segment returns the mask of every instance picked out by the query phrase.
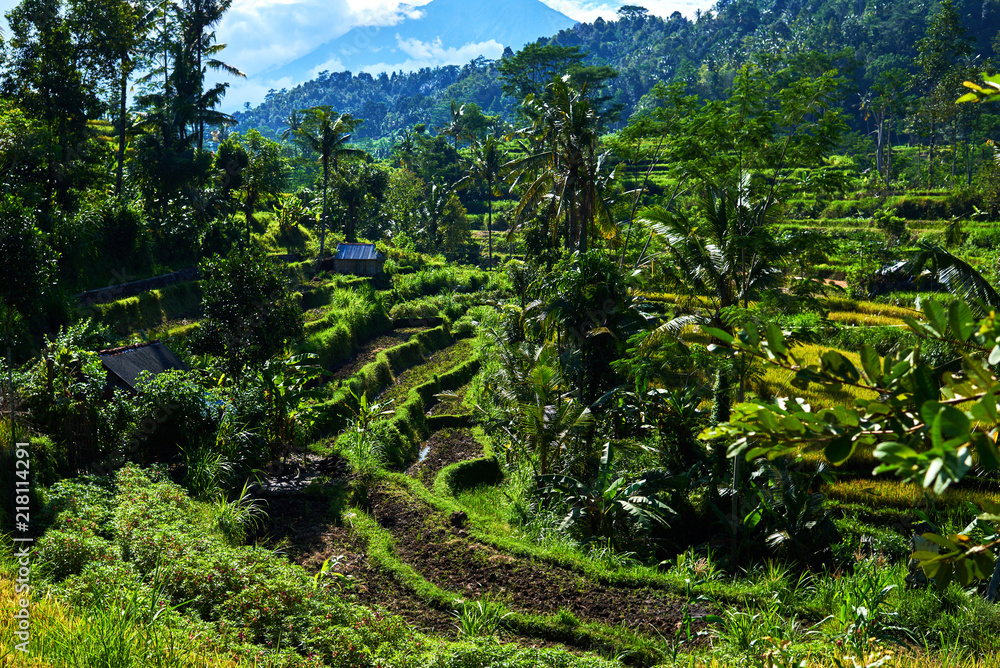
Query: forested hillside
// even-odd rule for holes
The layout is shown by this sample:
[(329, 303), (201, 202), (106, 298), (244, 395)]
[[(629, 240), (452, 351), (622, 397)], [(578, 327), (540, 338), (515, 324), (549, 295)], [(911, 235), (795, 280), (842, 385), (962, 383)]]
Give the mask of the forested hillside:
[[(619, 75), (607, 83), (607, 93), (621, 109), (620, 123), (629, 117), (656, 83), (685, 82), (692, 91), (712, 100), (723, 96), (739, 66), (752, 54), (769, 53), (787, 59), (800, 55), (802, 68), (823, 69), (836, 65), (851, 80), (842, 92), (842, 103), (858, 124), (865, 115), (860, 103), (888, 85), (901, 86), (897, 69), (909, 75), (918, 71), (919, 45), (931, 15), (925, 2), (910, 0), (886, 3), (839, 0), (804, 1), (724, 0), (692, 21), (676, 12), (668, 18), (657, 17), (636, 6), (626, 7), (615, 16), (575, 26), (537, 44), (577, 48), (586, 55), (585, 64), (611, 66)], [(394, 136), (421, 122), (437, 128), (448, 121), (450, 102), (475, 103), (485, 113), (510, 118), (519, 104), (518, 98), (503, 93), (496, 62), (478, 59), (465, 65), (379, 75), (324, 72), (316, 79), (289, 90), (273, 91), (259, 107), (234, 114), (242, 131), (255, 127), (266, 133), (279, 133), (293, 110), (326, 104), (365, 120), (357, 136), (371, 138)], [(997, 47), (1000, 7), (996, 3), (961, 0), (955, 3), (971, 49), (962, 65), (974, 73), (986, 67)]]
[(654, 17), (637, 5), (487, 62), (378, 77), (328, 73), (236, 119), (219, 110), (227, 86), (210, 82), (210, 70), (236, 71), (214, 33), (229, 0), (133, 3), (129, 0), (21, 0), (0, 48), (0, 664), (41, 668), (745, 668), (1000, 668), (1000, 218), (1000, 74), (990, 74), (998, 26), (993, 6), (960, 2), (782, 5), (724, 4), (694, 19)]

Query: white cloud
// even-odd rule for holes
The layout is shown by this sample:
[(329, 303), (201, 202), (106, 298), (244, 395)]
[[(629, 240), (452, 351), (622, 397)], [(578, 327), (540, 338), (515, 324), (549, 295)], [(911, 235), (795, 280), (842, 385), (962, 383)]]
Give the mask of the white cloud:
[(417, 18), (423, 14), (419, 8), (431, 0), (414, 0), (405, 4), (397, 0), (236, 0), (217, 28), (218, 41), (227, 45), (223, 59), (249, 74), (265, 73), (308, 53), (320, 45), (336, 38), (357, 26), (375, 26), (382, 27), (395, 25), (407, 18)]
[(418, 18), (423, 15), (419, 8), (432, 0), (414, 0), (405, 4), (397, 0), (346, 0), (357, 25), (381, 26), (382, 27), (395, 25), (407, 18)]
[(397, 35), (397, 48), (409, 57), (403, 62), (381, 63), (363, 67), (361, 71), (373, 74), (398, 70), (411, 71), (426, 67), (434, 67), (444, 65), (462, 65), (481, 55), (493, 59), (499, 58), (503, 52), (503, 45), (493, 40), (477, 43), (470, 43), (460, 47), (444, 47), (440, 38), (436, 38), (433, 42), (425, 42), (415, 39), (402, 39)]
[(308, 73), (308, 76), (311, 80), (317, 78), (320, 73), (324, 71), (333, 72), (342, 72), (347, 69), (339, 58), (335, 57), (311, 69)]
[(607, 2), (600, 0), (543, 0), (546, 4), (578, 21), (585, 22), (593, 22), (598, 16), (606, 20), (617, 20), (617, 9), (626, 4), (641, 6), (649, 10), (651, 14), (663, 17), (669, 17), (674, 11), (678, 11), (686, 17), (693, 19), (697, 9), (704, 11), (715, 5), (715, 0), (631, 0), (627, 2)]
[(337, 37), (353, 27), (352, 13), (346, 0), (238, 0), (224, 17), (217, 30), (218, 42), (227, 44), (222, 59), (249, 74), (263, 72), (301, 56), (329, 40)]

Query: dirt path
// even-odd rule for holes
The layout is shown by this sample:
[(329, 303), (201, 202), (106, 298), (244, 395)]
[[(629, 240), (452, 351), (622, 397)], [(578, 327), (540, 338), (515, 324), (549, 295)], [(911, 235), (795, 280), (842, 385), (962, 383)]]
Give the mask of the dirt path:
[[(624, 627), (647, 636), (667, 638), (678, 636), (686, 613), (687, 602), (660, 588), (617, 585), (597, 581), (569, 568), (506, 553), (469, 535), (467, 529), (403, 489), (382, 483), (369, 497), (372, 516), (393, 538), (396, 555), (428, 581), (460, 598), (477, 599), (487, 596), (504, 603), (509, 609), (528, 614), (561, 615), (568, 619)], [(334, 570), (351, 577), (343, 587), (344, 595), (363, 605), (380, 606), (398, 614), (416, 628), (439, 636), (456, 637), (455, 616), (430, 605), (388, 571), (369, 559), (366, 541), (351, 530), (351, 514), (345, 515), (342, 527), (328, 523), (330, 496), (274, 481), (262, 491), (268, 500), (269, 523), (262, 537), (267, 544), (281, 546), (288, 556), (311, 572), (318, 571), (325, 560), (332, 559)], [(424, 442), (423, 458), (407, 472), (430, 486), (437, 473), (447, 465), (482, 455), (482, 448), (469, 429), (441, 429)], [(426, 363), (401, 375), (387, 396), (402, 391), (434, 372), (454, 366), (467, 351), (465, 341), (434, 354)], [(321, 463), (345, 488), (350, 476), (344, 461), (333, 456)], [(509, 639), (526, 646), (554, 646), (552, 639), (513, 636)], [(377, 339), (367, 345), (371, 359), (387, 341)], [(696, 620), (709, 612), (694, 604), (687, 611)], [(581, 638), (574, 651), (590, 649)], [(698, 630), (705, 625), (695, 620), (693, 626)], [(360, 364), (362, 352), (350, 363)]]
[[(577, 572), (528, 559), (516, 558), (468, 537), (466, 530), (449, 526), (447, 520), (419, 501), (398, 491), (382, 488), (373, 495), (373, 514), (380, 525), (391, 533), (396, 542), (397, 554), (429, 581), (446, 590), (476, 598), (489, 595), (522, 612), (550, 614), (566, 611), (580, 619), (596, 621), (612, 626), (621, 625), (648, 635), (671, 637), (678, 632), (683, 618), (685, 602), (662, 590), (614, 586), (593, 582)], [(704, 608), (693, 605), (689, 612), (696, 618), (708, 613)]]

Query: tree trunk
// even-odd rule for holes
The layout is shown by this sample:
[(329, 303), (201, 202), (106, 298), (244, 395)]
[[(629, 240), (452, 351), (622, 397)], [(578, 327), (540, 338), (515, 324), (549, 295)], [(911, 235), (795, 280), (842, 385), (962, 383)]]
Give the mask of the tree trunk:
[(891, 179), (892, 149), (891, 138), (887, 133), (886, 142), (886, 165), (885, 184), (886, 194), (888, 197)]
[(952, 159), (951, 174), (952, 188), (954, 188), (956, 184), (957, 164), (957, 146), (958, 124), (957, 116), (953, 121), (952, 134)]
[(202, 152), (203, 148), (204, 122), (204, 112), (202, 100), (203, 87), (204, 81), (202, 73), (202, 33), (203, 29), (202, 20), (202, 3), (199, 1), (196, 6), (197, 48), (197, 76), (200, 82), (197, 92), (198, 96), (198, 121), (196, 125), (198, 134), (197, 141), (198, 153)]
[(931, 123), (929, 142), (928, 165), (928, 176), (927, 185), (928, 189), (932, 188), (933, 180), (933, 170), (934, 148), (935, 123)]
[[(713, 403), (711, 421), (713, 425), (721, 424), (729, 421), (731, 410), (731, 399), (730, 395), (731, 387), (730, 380), (725, 370), (721, 369), (717, 371), (716, 381), (713, 390)], [(725, 467), (726, 453), (722, 442), (716, 442), (716, 463), (717, 471), (721, 477)]]
[(876, 130), (876, 151), (875, 155), (877, 172), (881, 175), (883, 174), (883, 157), (882, 159), (884, 138), (883, 132), (885, 123), (884, 124), (884, 119), (880, 118)]
[(996, 600), (997, 593), (1000, 588), (1000, 559), (997, 559), (994, 570), (985, 597), (987, 601), (992, 602)]
[(489, 188), (488, 197), (488, 236), (489, 258), (489, 270), (493, 271), (493, 255), (492, 232), (492, 213), (493, 209), (492, 204), (493, 193), (492, 186), (492, 181), (488, 179), (488, 190)]
[(319, 254), (320, 261), (324, 257), (325, 242), (328, 214), (328, 190), (329, 162), (328, 158), (323, 160), (323, 210), (321, 228), (321, 236)]
[(124, 154), (126, 138), (127, 114), (127, 84), (128, 80), (127, 69), (127, 58), (123, 58), (122, 65), (121, 91), (119, 109), (119, 129), (115, 189), (115, 196), (120, 198), (123, 185), (123, 172)]

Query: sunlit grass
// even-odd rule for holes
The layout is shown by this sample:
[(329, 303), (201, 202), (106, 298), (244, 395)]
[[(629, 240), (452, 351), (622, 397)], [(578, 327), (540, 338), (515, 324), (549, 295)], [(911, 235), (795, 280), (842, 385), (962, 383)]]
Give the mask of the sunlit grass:
[(921, 317), (920, 312), (912, 308), (870, 301), (864, 301), (841, 298), (825, 298), (822, 303), (829, 310), (831, 319), (840, 314), (846, 313), (870, 315), (899, 319), (906, 317)]
[(906, 327), (905, 322), (901, 319), (897, 317), (864, 313), (850, 312), (844, 312), (832, 312), (828, 315), (828, 319), (833, 322), (843, 325), (864, 326), (891, 326)]
[[(846, 385), (835, 391), (817, 384), (811, 384), (805, 389), (795, 388), (791, 384), (796, 372), (772, 366), (765, 366), (755, 384), (758, 394), (771, 397), (802, 397), (816, 410), (822, 408), (831, 408), (836, 405), (852, 405), (859, 399), (877, 399), (878, 393), (872, 390)], [(856, 367), (861, 368), (859, 354), (814, 344), (805, 344), (793, 348), (794, 355), (805, 365), (818, 363), (821, 355), (830, 350), (835, 350), (850, 360)]]
[[(900, 509), (909, 509), (926, 505), (925, 490), (917, 485), (890, 478), (864, 478), (840, 480), (825, 485), (822, 490), (827, 497), (838, 502), (859, 504), (872, 507), (888, 507)], [(977, 505), (984, 500), (1000, 504), (1000, 493), (963, 489), (947, 489), (945, 493), (935, 498), (934, 502), (946, 507), (965, 507), (970, 503)]]
[(198, 647), (187, 636), (162, 627), (142, 628), (134, 622), (118, 616), (121, 611), (105, 609), (71, 609), (52, 597), (31, 598), (29, 654), (13, 649), (21, 640), (13, 635), (17, 621), (13, 615), (20, 609), (19, 602), (23, 595), (15, 592), (15, 582), (5, 573), (0, 575), (0, 667), (43, 668), (83, 665), (111, 665), (126, 668), (142, 666), (168, 666), (174, 668), (217, 666), (221, 668), (235, 668), (238, 664), (231, 659)]

